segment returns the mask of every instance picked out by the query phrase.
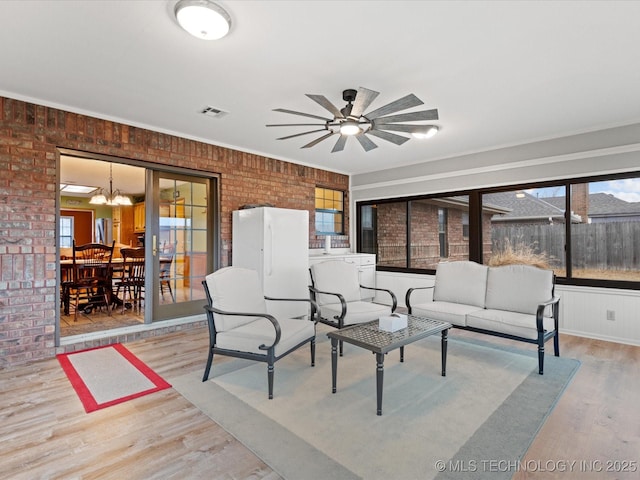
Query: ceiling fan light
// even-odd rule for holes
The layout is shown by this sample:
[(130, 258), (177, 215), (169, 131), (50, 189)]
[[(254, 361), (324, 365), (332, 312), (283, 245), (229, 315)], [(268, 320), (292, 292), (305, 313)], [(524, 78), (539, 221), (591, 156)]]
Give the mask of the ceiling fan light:
[(427, 139), (432, 137), (438, 133), (439, 129), (440, 128), (434, 125), (429, 125), (419, 131), (412, 132), (412, 136), (419, 139)]
[(360, 127), (357, 122), (353, 121), (345, 121), (347, 122), (343, 122), (340, 126), (340, 133), (343, 135), (355, 135), (359, 133), (362, 131)]
[(198, 38), (206, 40), (216, 40), (222, 38), (229, 32), (231, 25), (231, 19), (229, 15), (223, 8), (208, 0), (180, 0), (175, 6), (174, 13), (179, 24), (185, 31)]

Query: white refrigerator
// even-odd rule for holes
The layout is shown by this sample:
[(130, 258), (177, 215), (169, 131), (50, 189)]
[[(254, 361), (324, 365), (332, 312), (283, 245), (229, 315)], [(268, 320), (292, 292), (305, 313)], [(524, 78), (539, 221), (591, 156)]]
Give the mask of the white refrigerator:
[[(258, 207), (234, 211), (232, 226), (232, 265), (252, 269), (258, 272), (265, 296), (284, 298), (309, 298), (308, 286), (309, 282), (308, 266), (309, 212), (305, 210), (298, 210), (268, 207)], [(268, 312), (276, 316), (284, 316), (289, 318), (303, 316), (309, 312), (309, 302), (281, 302), (267, 301)]]

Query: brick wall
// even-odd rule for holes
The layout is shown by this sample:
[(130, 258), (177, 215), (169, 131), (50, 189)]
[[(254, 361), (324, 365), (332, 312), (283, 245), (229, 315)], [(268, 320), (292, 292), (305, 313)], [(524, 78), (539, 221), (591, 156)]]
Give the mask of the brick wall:
[[(447, 208), (447, 225), (448, 257), (443, 260), (440, 256), (439, 228), (438, 211), (440, 205), (426, 201), (413, 201), (411, 205), (411, 217), (410, 221), (411, 233), (411, 268), (433, 269), (441, 261), (457, 261), (469, 259), (469, 240), (464, 238), (462, 219), (463, 210), (454, 208)], [(382, 203), (377, 205), (377, 243), (378, 253), (377, 264), (381, 266), (402, 267), (407, 267), (406, 263), (406, 226), (407, 204), (405, 201), (396, 203)], [(482, 219), (485, 259), (485, 264), (491, 253), (491, 214), (485, 212)]]
[[(578, 215), (582, 218), (582, 223), (588, 223), (589, 203), (589, 186), (588, 182), (583, 184), (571, 184), (571, 205), (574, 214)], [(564, 207), (562, 207), (563, 211)]]
[[(229, 264), (231, 241), (231, 212), (244, 204), (268, 202), (283, 208), (306, 209), (310, 211), (310, 247), (320, 243), (314, 233), (314, 190), (316, 185), (348, 191), (347, 176), (195, 141), (11, 99), (0, 96), (0, 367), (55, 356), (56, 294), (56, 207), (57, 190), (56, 177), (57, 147), (146, 161), (158, 165), (170, 165), (219, 174), (221, 190), (221, 226), (222, 266)], [(333, 238), (333, 246), (342, 248), (349, 246), (347, 236)], [(345, 221), (348, 226), (349, 211), (345, 211)]]

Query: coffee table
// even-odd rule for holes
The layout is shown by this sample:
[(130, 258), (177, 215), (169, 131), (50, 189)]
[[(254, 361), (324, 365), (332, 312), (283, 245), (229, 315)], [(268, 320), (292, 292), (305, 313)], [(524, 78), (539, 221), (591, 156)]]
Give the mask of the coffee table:
[(377, 402), (377, 415), (382, 415), (382, 399), (384, 368), (384, 357), (386, 353), (400, 347), (400, 361), (404, 362), (404, 346), (437, 333), (441, 333), (441, 358), (442, 376), (446, 376), (446, 363), (448, 330), (453, 326), (449, 323), (416, 316), (407, 315), (407, 327), (393, 332), (383, 331), (378, 328), (378, 320), (352, 326), (327, 333), (331, 341), (332, 377), (332, 394), (337, 392), (337, 380), (338, 346), (339, 342), (346, 342), (373, 352), (376, 356), (376, 380)]

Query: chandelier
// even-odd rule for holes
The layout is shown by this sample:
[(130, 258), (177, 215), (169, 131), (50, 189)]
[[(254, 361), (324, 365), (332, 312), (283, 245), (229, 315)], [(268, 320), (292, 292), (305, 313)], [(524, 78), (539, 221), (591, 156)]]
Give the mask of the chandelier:
[(109, 183), (109, 191), (105, 192), (104, 188), (99, 188), (96, 194), (93, 195), (89, 201), (89, 204), (115, 206), (120, 206), (133, 205), (130, 197), (123, 195), (117, 188), (114, 192), (113, 188), (112, 165), (110, 162)]

